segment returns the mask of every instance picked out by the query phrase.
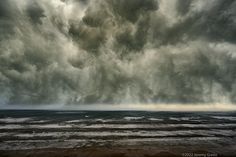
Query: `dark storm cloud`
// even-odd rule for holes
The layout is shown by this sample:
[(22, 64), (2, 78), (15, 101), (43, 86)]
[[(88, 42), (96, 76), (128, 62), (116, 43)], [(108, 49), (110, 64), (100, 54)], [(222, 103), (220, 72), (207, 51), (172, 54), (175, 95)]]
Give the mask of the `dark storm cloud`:
[(115, 0), (107, 0), (108, 4), (110, 4), (110, 6), (113, 12), (113, 14), (119, 16), (124, 19), (132, 22), (136, 22), (142, 14), (146, 14), (150, 11), (157, 10), (158, 8), (158, 4), (156, 0), (144, 0), (146, 1), (140, 0), (128, 0), (130, 1), (122, 0), (117, 1)]
[[(213, 2), (212, 6), (205, 10), (196, 13), (191, 15), (187, 18), (172, 28), (167, 32), (167, 36), (171, 38), (166, 40), (168, 41), (174, 38), (176, 38), (172, 36), (177, 36), (176, 39), (180, 36), (186, 35), (190, 40), (194, 40), (191, 38), (205, 38), (208, 40), (215, 42), (219, 42), (223, 40), (228, 42), (232, 42), (235, 43), (236, 37), (235, 39), (236, 30), (235, 26), (236, 12), (235, 10), (236, 6), (236, 2), (232, 0), (233, 1), (225, 1), (219, 0)], [(183, 4), (180, 0), (178, 4), (179, 5), (180, 5), (178, 10), (182, 10), (179, 8), (183, 8), (186, 9), (190, 7), (191, 7), (190, 2), (186, 0)], [(188, 5), (187, 7), (184, 5)]]
[(28, 5), (26, 10), (27, 14), (30, 18), (31, 19), (33, 24), (36, 24), (41, 23), (41, 18), (45, 17), (44, 16), (44, 12), (43, 10), (39, 5), (37, 1), (31, 0), (33, 1), (30, 1)]
[(190, 9), (192, 1), (193, 0), (178, 0), (176, 6), (177, 11), (182, 15), (186, 14)]
[(56, 0), (52, 1), (42, 0), (38, 1), (26, 0), (1, 0), (0, 6), (0, 104), (47, 104), (62, 103), (66, 104), (117, 103), (185, 103), (236, 102), (236, 47), (235, 43), (236, 23), (236, 1), (211, 0), (209, 1), (199, 0), (105, 0), (90, 1), (86, 0)]
[(10, 13), (10, 7), (11, 7), (9, 2), (6, 0), (4, 0), (0, 2), (0, 17), (3, 18), (9, 17)]
[(14, 32), (13, 27), (14, 21), (15, 23), (14, 17), (15, 15), (14, 14), (13, 7), (14, 9), (14, 4), (11, 4), (8, 0), (4, 0), (0, 2), (0, 38), (1, 36), (0, 40), (1, 40), (9, 36)]

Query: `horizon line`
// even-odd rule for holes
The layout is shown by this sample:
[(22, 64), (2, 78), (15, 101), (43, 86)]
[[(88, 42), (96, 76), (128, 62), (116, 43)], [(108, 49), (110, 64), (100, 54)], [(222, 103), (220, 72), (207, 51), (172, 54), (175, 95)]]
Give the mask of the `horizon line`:
[(206, 103), (190, 104), (182, 103), (184, 104), (178, 103), (174, 103), (170, 104), (166, 103), (148, 104), (142, 104), (126, 103), (124, 104), (93, 104), (81, 105), (61, 104), (39, 105), (0, 105), (0, 110), (63, 110), (68, 111), (66, 110), (91, 111), (172, 111), (185, 112), (189, 111), (192, 112), (197, 111), (195, 112), (213, 111), (211, 112), (218, 111), (236, 111), (236, 104), (228, 103)]

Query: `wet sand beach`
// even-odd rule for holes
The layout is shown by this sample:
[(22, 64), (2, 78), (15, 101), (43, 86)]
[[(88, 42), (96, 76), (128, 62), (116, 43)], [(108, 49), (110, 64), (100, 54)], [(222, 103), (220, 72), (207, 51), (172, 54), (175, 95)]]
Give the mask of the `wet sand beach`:
[(202, 150), (197, 150), (194, 152), (188, 152), (182, 153), (180, 152), (184, 150), (177, 150), (173, 149), (172, 152), (170, 149), (169, 151), (161, 149), (155, 148), (136, 148), (132, 147), (128, 148), (107, 148), (103, 147), (103, 148), (99, 147), (101, 148), (91, 148), (69, 149), (42, 149), (26, 150), (4, 151), (0, 151), (0, 156), (3, 157), (184, 157), (188, 156), (197, 157), (234, 157), (236, 154), (230, 154), (226, 155), (214, 153)]

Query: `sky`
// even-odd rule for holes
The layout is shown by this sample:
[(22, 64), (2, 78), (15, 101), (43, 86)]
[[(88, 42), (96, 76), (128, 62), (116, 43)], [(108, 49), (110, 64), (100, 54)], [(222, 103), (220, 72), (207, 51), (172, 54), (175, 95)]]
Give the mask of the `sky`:
[[(230, 0), (93, 0), (0, 0), (0, 106), (32, 106), (39, 109), (41, 105), (59, 106), (54, 104), (70, 105), (111, 104), (176, 104), (172, 107), (177, 108), (186, 104), (201, 104), (201, 109), (206, 104), (236, 104), (236, 0)], [(131, 105), (133, 109), (139, 106)]]

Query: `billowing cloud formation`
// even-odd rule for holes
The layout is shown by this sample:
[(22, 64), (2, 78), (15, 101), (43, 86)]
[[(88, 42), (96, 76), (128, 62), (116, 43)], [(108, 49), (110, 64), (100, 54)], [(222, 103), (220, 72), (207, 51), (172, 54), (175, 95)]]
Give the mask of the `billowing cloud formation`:
[(217, 102), (236, 103), (236, 1), (231, 0), (127, 0), (26, 0), (0, 0), (0, 104), (47, 104), (62, 103), (66, 104), (123, 103), (212, 103)]

